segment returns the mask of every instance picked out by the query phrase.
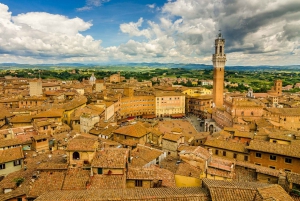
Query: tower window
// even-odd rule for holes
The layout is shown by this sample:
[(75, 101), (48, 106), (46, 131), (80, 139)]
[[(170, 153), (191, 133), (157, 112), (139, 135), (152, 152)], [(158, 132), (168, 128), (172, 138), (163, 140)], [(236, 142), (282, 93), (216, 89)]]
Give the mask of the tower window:
[(220, 46), (220, 54), (222, 54), (222, 46)]

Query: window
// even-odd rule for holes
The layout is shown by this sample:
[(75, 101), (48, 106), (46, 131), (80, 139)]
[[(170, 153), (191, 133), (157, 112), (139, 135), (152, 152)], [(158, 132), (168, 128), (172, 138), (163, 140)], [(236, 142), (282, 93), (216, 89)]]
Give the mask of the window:
[(79, 160), (80, 158), (80, 154), (78, 152), (74, 152), (73, 155), (73, 160)]
[(248, 161), (248, 156), (244, 156), (244, 161)]
[(243, 112), (242, 110), (241, 115), (244, 116), (244, 111)]
[(292, 163), (292, 159), (290, 158), (285, 158), (285, 163)]
[(237, 158), (237, 154), (235, 152), (233, 155), (233, 158), (237, 159), (235, 158)]
[(21, 164), (21, 160), (15, 160), (14, 162), (14, 166), (22, 165)]
[(0, 164), (0, 169), (5, 169), (5, 164)]
[(276, 156), (274, 155), (270, 155), (270, 160), (274, 160), (275, 161), (276, 160)]
[(226, 156), (226, 151), (223, 151), (223, 156)]
[(138, 187), (142, 187), (142, 180), (135, 180), (135, 186)]
[(255, 163), (255, 165), (261, 166), (261, 164), (259, 163)]
[(261, 156), (261, 153), (256, 153), (256, 158), (261, 158), (262, 154)]
[(17, 201), (22, 201), (22, 198), (17, 198)]
[(219, 151), (220, 150), (215, 150), (215, 154), (218, 155)]
[(103, 174), (103, 169), (102, 168), (98, 168), (98, 174)]
[(284, 169), (285, 172), (291, 172), (291, 170), (289, 169)]
[(269, 168), (274, 169), (276, 169), (275, 166), (269, 166)]

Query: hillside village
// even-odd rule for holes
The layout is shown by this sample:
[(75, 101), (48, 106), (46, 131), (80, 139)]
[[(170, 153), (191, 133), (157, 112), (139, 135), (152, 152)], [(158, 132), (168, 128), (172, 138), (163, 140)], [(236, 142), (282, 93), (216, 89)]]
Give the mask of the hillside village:
[[(274, 87), (266, 93), (254, 93), (251, 89), (246, 93), (223, 93), (223, 89), (208, 89), (200, 87), (185, 87), (178, 85), (173, 85), (166, 80), (164, 84), (152, 86), (152, 81), (138, 82), (135, 78), (126, 79), (118, 73), (104, 79), (98, 79), (93, 74), (88, 80), (78, 81), (65, 81), (53, 79), (33, 79), (9, 77), (0, 78), (0, 200), (36, 201), (65, 200), (252, 200), (300, 200), (300, 94), (286, 94), (282, 92), (282, 80), (274, 80)], [(213, 83), (215, 88), (219, 81), (214, 78)], [(216, 49), (216, 55), (223, 54)]]

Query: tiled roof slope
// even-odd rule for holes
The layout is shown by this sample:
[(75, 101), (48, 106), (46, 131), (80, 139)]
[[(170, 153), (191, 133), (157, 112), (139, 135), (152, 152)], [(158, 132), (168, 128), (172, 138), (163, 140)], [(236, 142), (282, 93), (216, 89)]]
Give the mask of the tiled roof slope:
[(208, 196), (206, 191), (198, 187), (179, 188), (177, 187), (175, 188), (159, 188), (139, 189), (141, 188), (133, 189), (121, 189), (97, 190), (93, 190), (85, 191), (87, 190), (75, 191), (56, 191), (48, 192), (36, 199), (36, 201), (54, 201), (52, 200), (61, 201), (83, 201), (81, 200), (90, 201), (103, 201), (112, 200), (135, 201), (147, 201), (151, 200), (160, 201), (175, 201), (173, 200), (182, 201), (209, 201)]
[(92, 162), (92, 167), (111, 168), (125, 168), (126, 166), (126, 162), (128, 158), (129, 150), (124, 148), (111, 148), (109, 149), (101, 150), (96, 152), (95, 156)]
[(293, 157), (300, 158), (300, 145), (292, 145), (294, 144), (289, 145), (279, 144), (265, 141), (253, 140), (252, 140), (249, 145), (245, 148), (252, 150), (264, 152), (276, 154), (280, 155)]
[(94, 151), (97, 147), (97, 140), (93, 139), (85, 138), (75, 138), (71, 140), (68, 143), (66, 150), (69, 151)]
[[(259, 196), (256, 197), (262, 197), (262, 200), (267, 201), (293, 201), (293, 200), (282, 187), (276, 184), (269, 186), (261, 187), (257, 189)], [(258, 200), (260, 199), (256, 199), (254, 201)]]
[(90, 176), (90, 171), (88, 170), (83, 170), (79, 168), (69, 168), (67, 172), (63, 185), (62, 190), (82, 190), (86, 189), (86, 186), (89, 180)]
[(267, 184), (258, 183), (254, 182), (232, 182), (217, 180), (203, 179), (203, 181), (202, 185), (206, 188), (208, 188), (211, 198), (212, 201), (253, 201), (256, 196), (257, 192), (257, 188), (266, 186)]
[(248, 153), (247, 152), (246, 148), (245, 150), (246, 144), (232, 141), (228, 140), (217, 139), (213, 139), (211, 140), (207, 140), (204, 145), (205, 146), (218, 148), (228, 150), (244, 153)]
[(19, 147), (13, 148), (2, 150), (0, 150), (0, 163), (3, 163), (12, 161), (24, 158), (23, 151), (22, 152), (22, 148), (21, 146)]
[(142, 137), (148, 133), (148, 131), (146, 127), (140, 122), (136, 122), (138, 123), (132, 125), (126, 126), (120, 128), (115, 130), (114, 133), (121, 134), (125, 135), (139, 138)]

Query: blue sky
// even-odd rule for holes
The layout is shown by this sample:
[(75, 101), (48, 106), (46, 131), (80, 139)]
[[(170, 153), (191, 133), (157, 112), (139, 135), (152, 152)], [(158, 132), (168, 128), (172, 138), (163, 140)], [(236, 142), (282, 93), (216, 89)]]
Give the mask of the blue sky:
[(226, 41), (227, 65), (286, 65), (299, 64), (300, 59), (300, 4), (299, 0), (250, 1), (228, 0), (168, 0), (164, 1), (154, 0), (133, 0), (129, 1), (111, 0), (0, 0), (0, 63), (10, 62), (23, 63), (61, 63), (65, 62), (98, 63), (154, 62), (169, 63), (198, 63), (211, 64), (211, 55), (213, 51), (214, 39), (220, 28)]

